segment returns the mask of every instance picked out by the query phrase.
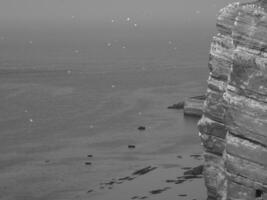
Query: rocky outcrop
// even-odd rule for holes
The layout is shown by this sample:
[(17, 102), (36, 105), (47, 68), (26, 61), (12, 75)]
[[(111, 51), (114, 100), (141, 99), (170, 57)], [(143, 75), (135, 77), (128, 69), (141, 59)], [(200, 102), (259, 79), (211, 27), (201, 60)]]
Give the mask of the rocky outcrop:
[(225, 163), (225, 167), (227, 175), (229, 192), (228, 190), (227, 195), (228, 199), (267, 199), (267, 51), (267, 14), (265, 10), (267, 1), (261, 1), (256, 3), (240, 6), (237, 17), (235, 19), (235, 26), (233, 29), (233, 39), (235, 46), (233, 53), (233, 64), (226, 92), (223, 97), (226, 103), (227, 110), (225, 120), (228, 130), (226, 140)]
[(199, 132), (205, 151), (204, 157), (205, 161), (204, 170), (205, 182), (207, 189), (209, 199), (222, 199), (226, 190), (226, 176), (224, 166), (223, 153), (225, 149), (225, 139), (227, 131), (225, 124), (225, 108), (223, 99), (223, 95), (226, 90), (229, 74), (233, 63), (232, 58), (234, 47), (231, 28), (234, 26), (235, 12), (236, 6), (232, 5), (222, 11), (217, 21), (217, 28), (219, 32), (213, 39), (210, 50), (209, 65), (210, 75), (208, 81), (207, 98), (204, 104), (204, 114), (198, 124)]
[(221, 10), (217, 23), (218, 35), (214, 37), (211, 45), (209, 66), (210, 70), (210, 76), (208, 81), (207, 98), (205, 103), (203, 116), (198, 125), (200, 134), (205, 151), (205, 158), (204, 173), (209, 199), (241, 199), (245, 200), (260, 199), (267, 199), (267, 51), (267, 16), (266, 12), (267, 6), (267, 0), (240, 4), (240, 3), (232, 4)]
[(174, 109), (178, 110), (183, 109), (185, 117), (186, 116), (188, 116), (201, 118), (201, 117), (203, 113), (203, 108), (204, 102), (206, 98), (206, 96), (204, 95), (199, 95), (201, 96), (197, 96), (186, 98), (185, 100), (172, 105), (173, 106), (169, 106), (168, 109)]
[(199, 96), (188, 98), (184, 101), (184, 115), (186, 116), (190, 116), (201, 117), (203, 113), (203, 107), (204, 101), (206, 98), (206, 96), (204, 95), (200, 96)]

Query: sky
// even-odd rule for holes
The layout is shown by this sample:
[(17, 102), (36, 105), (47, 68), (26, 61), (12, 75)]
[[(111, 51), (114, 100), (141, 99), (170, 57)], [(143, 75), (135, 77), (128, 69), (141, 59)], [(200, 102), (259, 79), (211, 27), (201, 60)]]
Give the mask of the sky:
[(229, 0), (203, 0), (199, 1), (193, 0), (0, 0), (0, 17), (2, 21), (36, 21), (40, 20), (47, 21), (61, 21), (76, 17), (81, 20), (87, 20), (93, 22), (103, 21), (110, 18), (118, 19), (124, 16), (131, 16), (137, 18), (141, 21), (145, 20), (149, 17), (153, 17), (155, 19), (167, 19), (171, 22), (184, 18), (188, 15), (192, 14), (198, 10), (208, 17), (215, 13), (211, 11), (224, 6), (230, 2)]
[[(57, 52), (67, 49), (77, 54), (84, 52), (95, 55), (102, 53), (112, 54), (108, 49), (113, 48), (117, 48), (117, 52), (128, 49), (143, 54), (151, 50), (155, 51), (165, 45), (170, 47), (174, 50), (194, 46), (207, 48), (212, 36), (216, 31), (216, 16), (219, 10), (232, 1), (228, 0), (0, 0), (0, 53), (5, 56), (10, 50), (24, 52), (30, 51), (30, 47), (36, 51), (36, 49), (47, 49)], [(163, 47), (161, 51), (167, 51)]]

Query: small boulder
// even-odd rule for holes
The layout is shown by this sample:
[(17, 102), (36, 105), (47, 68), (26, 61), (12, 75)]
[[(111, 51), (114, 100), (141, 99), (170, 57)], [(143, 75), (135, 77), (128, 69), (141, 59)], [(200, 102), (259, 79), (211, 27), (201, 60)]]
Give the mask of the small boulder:
[(202, 165), (195, 167), (184, 172), (184, 175), (191, 175), (195, 176), (202, 175), (203, 174), (203, 170), (204, 166)]
[(180, 102), (176, 103), (178, 104), (173, 104), (173, 105), (168, 107), (168, 109), (177, 109), (177, 110), (185, 108), (184, 107), (184, 101)]
[(143, 131), (147, 129), (146, 128), (145, 126), (139, 126), (138, 129), (139, 131)]

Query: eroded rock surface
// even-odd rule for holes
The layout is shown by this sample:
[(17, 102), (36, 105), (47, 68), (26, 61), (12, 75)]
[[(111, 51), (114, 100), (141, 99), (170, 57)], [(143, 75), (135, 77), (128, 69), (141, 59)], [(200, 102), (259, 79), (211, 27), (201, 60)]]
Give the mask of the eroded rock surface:
[(218, 35), (214, 37), (211, 45), (209, 66), (210, 72), (210, 76), (208, 81), (207, 98), (205, 103), (203, 116), (198, 125), (200, 134), (205, 151), (204, 177), (208, 192), (208, 199), (241, 199), (245, 200), (260, 199), (267, 199), (267, 85), (267, 0), (244, 3), (234, 3), (221, 10), (217, 23)]
[(204, 109), (202, 119), (198, 122), (199, 133), (205, 150), (204, 159), (205, 157), (204, 172), (205, 182), (208, 194), (208, 199), (222, 199), (226, 191), (226, 176), (224, 168), (224, 161), (222, 155), (225, 149), (225, 139), (227, 131), (225, 124), (225, 108), (223, 96), (226, 90), (228, 79), (233, 61), (233, 56), (234, 45), (232, 35), (232, 29), (234, 25), (234, 21), (236, 16), (236, 10), (238, 6), (235, 4), (229, 6), (221, 11), (217, 21), (217, 28), (219, 33), (213, 37), (213, 40), (211, 44), (209, 62), (210, 75), (208, 81), (207, 98), (204, 104)]

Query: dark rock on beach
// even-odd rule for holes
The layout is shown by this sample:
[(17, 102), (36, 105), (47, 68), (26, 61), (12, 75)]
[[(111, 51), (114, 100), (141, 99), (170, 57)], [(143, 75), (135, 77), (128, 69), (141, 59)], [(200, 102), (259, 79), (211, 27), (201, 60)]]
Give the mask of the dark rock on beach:
[(173, 180), (166, 180), (166, 183), (170, 183), (179, 184), (183, 183), (187, 180), (183, 179), (177, 179)]
[(85, 165), (92, 165), (92, 163), (90, 162), (85, 162)]
[(168, 179), (167, 178), (166, 183), (181, 184), (187, 181), (191, 181), (191, 180), (203, 178), (203, 165), (198, 166), (193, 168), (186, 167), (181, 169), (185, 169), (186, 170), (183, 175), (183, 176), (178, 177), (175, 179)]
[(203, 173), (203, 165), (199, 165), (201, 166), (198, 166), (184, 172), (184, 175), (193, 175), (197, 176), (198, 175), (202, 175)]
[(159, 194), (165, 191), (170, 189), (170, 187), (164, 187), (166, 188), (154, 190), (150, 191), (150, 193), (154, 195)]
[(157, 167), (153, 167), (150, 166), (143, 168), (132, 173), (132, 175), (143, 175), (152, 171), (156, 169), (157, 169)]
[(173, 104), (173, 105), (168, 107), (168, 109), (175, 109), (179, 110), (184, 108), (184, 101), (180, 102), (176, 103), (178, 104)]
[(186, 194), (180, 194), (177, 196), (184, 197), (189, 196)]
[(138, 129), (139, 131), (143, 131), (147, 129), (146, 128), (145, 126), (139, 126)]
[(143, 199), (147, 199), (149, 197), (145, 196), (134, 196), (130, 199), (134, 199), (132, 200), (136, 199), (139, 200)]
[(88, 193), (92, 193), (94, 190), (91, 189), (86, 192)]
[(121, 181), (127, 181), (125, 180), (130, 181), (134, 179), (135, 178), (128, 176), (125, 177), (117, 179)]

